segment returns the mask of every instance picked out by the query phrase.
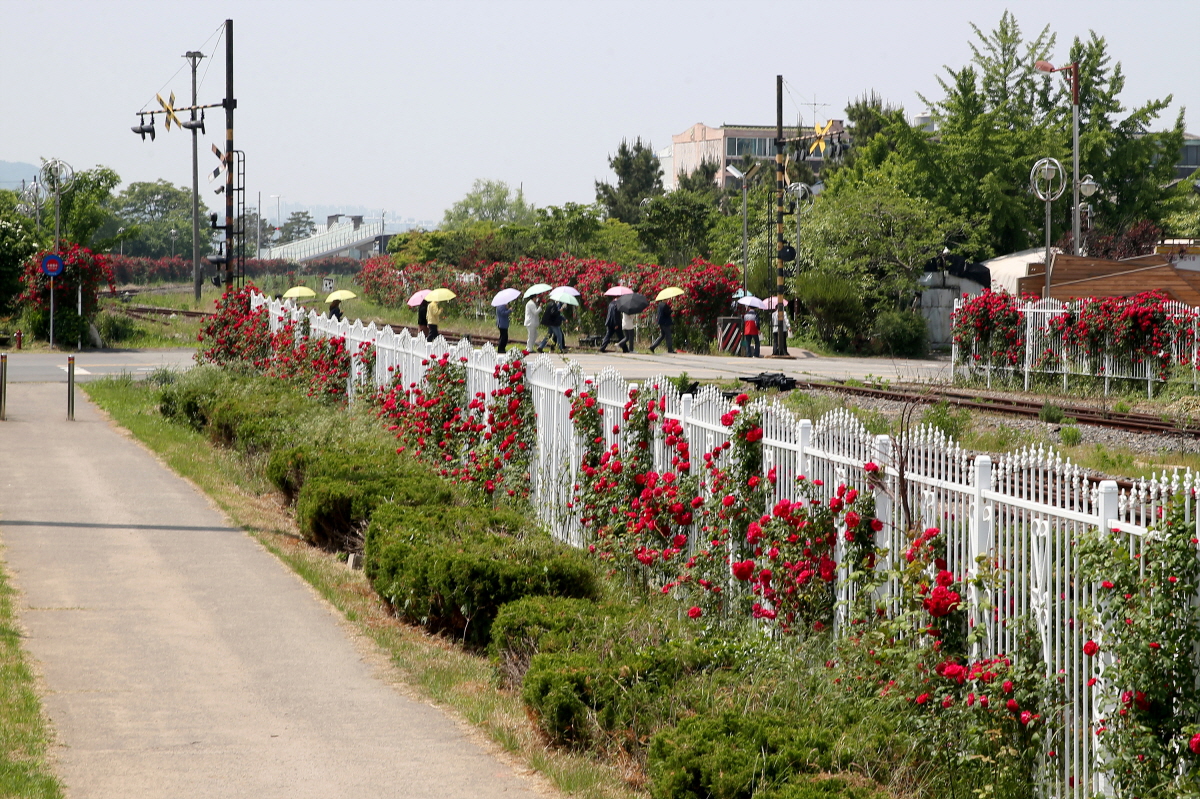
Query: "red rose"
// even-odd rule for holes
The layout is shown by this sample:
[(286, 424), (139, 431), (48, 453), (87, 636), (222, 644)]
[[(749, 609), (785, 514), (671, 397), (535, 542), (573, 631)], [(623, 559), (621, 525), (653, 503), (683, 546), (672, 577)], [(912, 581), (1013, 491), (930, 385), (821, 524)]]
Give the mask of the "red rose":
[(751, 579), (755, 567), (755, 563), (752, 559), (733, 563), (731, 567), (733, 576), (738, 580), (745, 581)]
[(937, 586), (932, 591), (929, 597), (924, 600), (924, 607), (930, 614), (936, 618), (944, 617), (958, 608), (961, 600), (960, 595), (944, 586)]
[(919, 705), (924, 705), (929, 701), (930, 697), (930, 693), (923, 693), (916, 698), (916, 703)]
[(688, 611), (689, 618), (694, 619), (700, 618), (703, 614), (702, 609), (697, 606), (692, 606)]
[(863, 469), (868, 473), (875, 473), (879, 471), (879, 466), (872, 462), (868, 462), (864, 464)]
[(1190, 740), (1189, 745), (1190, 750), (1195, 754), (1200, 755), (1200, 733), (1196, 733)]
[(1084, 654), (1090, 657), (1096, 655), (1100, 648), (1098, 644), (1093, 640), (1088, 640), (1083, 646), (1083, 650)]
[(1009, 699), (1006, 703), (1006, 708), (1011, 712), (1016, 713), (1020, 711), (1019, 705), (1015, 699)]

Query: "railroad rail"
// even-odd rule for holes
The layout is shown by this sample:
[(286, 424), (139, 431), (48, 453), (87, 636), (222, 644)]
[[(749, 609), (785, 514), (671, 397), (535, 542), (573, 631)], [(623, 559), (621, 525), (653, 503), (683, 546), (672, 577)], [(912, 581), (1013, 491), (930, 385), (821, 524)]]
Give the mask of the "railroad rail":
[[(847, 385), (839, 382), (798, 381), (797, 387), (812, 390), (825, 390), (852, 395), (870, 397), (895, 401), (934, 404), (944, 401), (953, 406), (994, 413), (1028, 417), (1041, 417), (1046, 402), (1041, 400), (1007, 397), (985, 397), (971, 392), (933, 387), (920, 392)], [(1178, 435), (1200, 438), (1200, 424), (1179, 423), (1175, 420), (1151, 414), (1106, 410), (1084, 405), (1056, 405), (1065, 419), (1070, 418), (1081, 424), (1118, 429), (1137, 433)]]

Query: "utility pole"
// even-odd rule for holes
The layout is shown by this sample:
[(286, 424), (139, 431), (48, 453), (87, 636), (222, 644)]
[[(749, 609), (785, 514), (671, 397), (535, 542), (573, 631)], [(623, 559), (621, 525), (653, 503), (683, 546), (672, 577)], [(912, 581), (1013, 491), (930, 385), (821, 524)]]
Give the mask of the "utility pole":
[(261, 257), (261, 230), (262, 226), (261, 209), (261, 191), (259, 191), (257, 195), (257, 209), (256, 232), (256, 244), (255, 259)]
[(786, 186), (784, 155), (785, 141), (783, 131), (783, 75), (777, 75), (777, 95), (776, 99), (777, 121), (777, 133), (775, 141), (776, 179), (776, 231), (777, 247), (776, 270), (776, 299), (775, 314), (777, 321), (772, 352), (772, 357), (790, 357), (787, 350), (787, 337), (784, 319), (784, 249), (785, 245), (784, 232), (784, 197)]
[(192, 108), (190, 117), (192, 137), (193, 173), (192, 222), (192, 256), (193, 266), (194, 300), (198, 305), (201, 299), (202, 279), (199, 246), (199, 196), (198, 173), (198, 132), (196, 124), (197, 118), (197, 68), (199, 61), (204, 57), (203, 53), (196, 51), (189, 51), (183, 56), (188, 59), (191, 67), (192, 87)]
[(222, 104), (226, 113), (226, 145), (224, 155), (226, 162), (226, 175), (225, 198), (226, 205), (225, 224), (226, 261), (225, 266), (225, 285), (227, 290), (232, 283), (233, 273), (234, 197), (234, 177), (235, 165), (234, 138), (234, 111), (236, 107), (236, 100), (234, 96), (234, 77), (233, 20), (228, 18), (225, 23), (226, 57), (226, 96)]

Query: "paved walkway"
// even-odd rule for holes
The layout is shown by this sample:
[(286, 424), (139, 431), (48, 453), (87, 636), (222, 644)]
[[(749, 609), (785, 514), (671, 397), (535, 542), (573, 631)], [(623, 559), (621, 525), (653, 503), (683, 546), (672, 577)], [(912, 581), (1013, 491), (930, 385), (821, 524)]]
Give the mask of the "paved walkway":
[(19, 383), (9, 386), (8, 422), (0, 422), (0, 540), (22, 596), (18, 613), (30, 636), (25, 643), (44, 675), (46, 708), (58, 735), (58, 770), (73, 797), (140, 798), (405, 797), (533, 798), (533, 785), (472, 742), (460, 727), (435, 708), (407, 699), (375, 677), (334, 615), (297, 577), (241, 530), (233, 529), (202, 495), (106, 422), (80, 392), (75, 423), (66, 422), (62, 384)]
[(65, 382), (68, 356), (76, 356), (76, 376), (78, 381), (83, 382), (108, 375), (117, 375), (126, 372), (139, 377), (163, 367), (179, 370), (190, 368), (194, 363), (194, 349), (190, 348), (161, 349), (85, 350), (80, 352), (65, 350), (50, 352), (8, 351), (8, 377), (10, 382)]

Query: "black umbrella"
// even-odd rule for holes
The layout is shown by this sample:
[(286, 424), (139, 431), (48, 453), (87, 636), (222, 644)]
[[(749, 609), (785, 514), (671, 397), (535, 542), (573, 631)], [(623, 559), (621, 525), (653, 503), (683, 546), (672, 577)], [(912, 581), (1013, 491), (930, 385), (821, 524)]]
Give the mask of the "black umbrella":
[(637, 314), (642, 312), (649, 306), (650, 302), (647, 297), (639, 293), (632, 293), (618, 297), (615, 301), (617, 309), (622, 313), (629, 314)]

